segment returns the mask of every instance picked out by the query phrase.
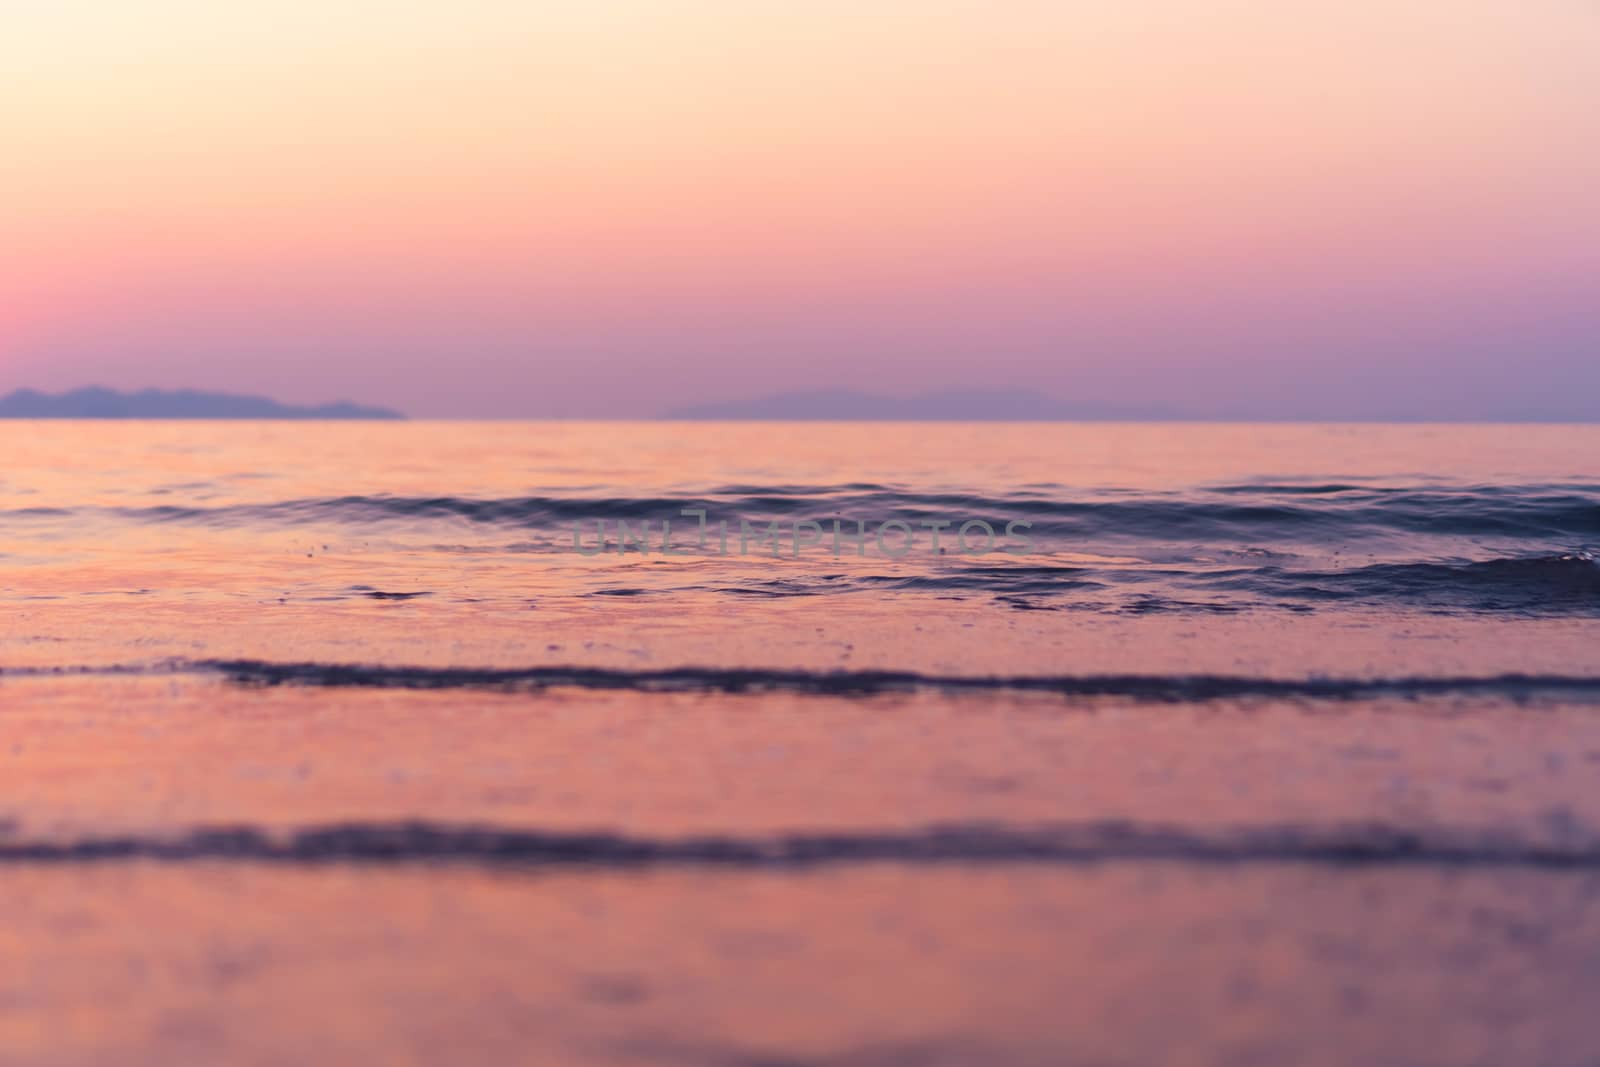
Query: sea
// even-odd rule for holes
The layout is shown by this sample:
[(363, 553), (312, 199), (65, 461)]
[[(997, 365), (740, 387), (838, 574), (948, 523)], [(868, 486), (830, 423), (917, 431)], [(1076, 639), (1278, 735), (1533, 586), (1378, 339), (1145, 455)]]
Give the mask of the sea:
[(0, 432), (0, 1064), (389, 1063), (877, 1067), (971, 1065), (1591, 1064), (1600, 1056), (1600, 426), (1516, 425), (10, 421)]

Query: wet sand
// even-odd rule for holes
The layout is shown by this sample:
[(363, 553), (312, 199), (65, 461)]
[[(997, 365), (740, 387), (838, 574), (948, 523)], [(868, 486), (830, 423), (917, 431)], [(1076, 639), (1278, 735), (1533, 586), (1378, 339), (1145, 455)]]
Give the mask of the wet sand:
[(1267, 864), (1222, 867), (1171, 863), (973, 868), (860, 865), (795, 874), (756, 871), (528, 872), (345, 866), (302, 868), (133, 863), (5, 870), (0, 898), (8, 918), (0, 938), (0, 1062), (37, 1064), (290, 1063), (307, 1062), (770, 1065), (1097, 1064), (1589, 1064), (1596, 1060), (1592, 1007), (1600, 984), (1600, 879), (1594, 872)]
[[(852, 699), (789, 693), (445, 692), (240, 685), (212, 677), (9, 678), (0, 867), (0, 1063), (502, 1062), (564, 1064), (1585, 1064), (1600, 1054), (1589, 1010), (1600, 990), (1600, 720), (1592, 703), (1557, 698), (1139, 701), (1032, 694), (905, 693)], [(165, 850), (196, 832), (243, 827), (270, 843), (340, 827), (366, 830), (320, 851), (273, 854), (252, 846)], [(993, 844), (1051, 831), (1070, 846), (1021, 856)], [(953, 853), (916, 845), (950, 826), (966, 828)], [(545, 834), (533, 845), (470, 837), (496, 831)], [(821, 833), (799, 860), (774, 848)], [(747, 853), (673, 850), (697, 839)], [(423, 815), (430, 838), (393, 836)], [(618, 853), (619, 838), (656, 851)]]

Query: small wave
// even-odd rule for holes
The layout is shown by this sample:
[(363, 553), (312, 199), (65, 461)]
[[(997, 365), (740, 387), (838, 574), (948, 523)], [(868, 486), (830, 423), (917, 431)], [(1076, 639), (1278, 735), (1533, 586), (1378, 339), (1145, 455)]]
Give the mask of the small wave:
[(654, 837), (604, 832), (578, 832), (410, 821), (315, 826), (279, 833), (249, 826), (200, 828), (176, 835), (120, 835), (59, 840), (0, 835), (0, 865), (85, 864), (136, 860), (172, 863), (213, 862), (304, 865), (459, 865), (544, 869), (631, 869), (673, 867), (786, 869), (863, 864), (941, 865), (1090, 864), (1113, 862), (1172, 862), (1198, 864), (1300, 864), (1585, 869), (1600, 868), (1600, 842), (1590, 837), (1551, 840), (1504, 832), (1366, 824), (1326, 826), (1288, 825), (1207, 830), (1113, 821), (1038, 827), (985, 824), (934, 826), (906, 831), (822, 832), (761, 836)]
[(0, 669), (0, 678), (212, 674), (241, 685), (431, 690), (470, 689), (535, 692), (553, 688), (720, 693), (786, 692), (805, 695), (859, 697), (927, 690), (954, 693), (1028, 692), (1087, 698), (1110, 697), (1150, 702), (1194, 702), (1249, 698), (1345, 701), (1388, 697), (1473, 696), (1524, 699), (1539, 696), (1600, 700), (1600, 675), (1508, 674), (1485, 676), (1427, 676), (1380, 678), (1284, 678), (1200, 674), (1184, 675), (1108, 674), (987, 676), (946, 675), (905, 671), (826, 671), (687, 667), (647, 670), (562, 666), (515, 668), (431, 667), (237, 660), (175, 660), (143, 665)]
[(1170, 492), (1057, 488), (1050, 496), (1031, 489), (999, 492), (911, 490), (863, 483), (840, 486), (729, 486), (682, 496), (548, 495), (502, 497), (354, 495), (208, 507), (171, 505), (90, 509), (32, 508), (5, 513), (18, 518), (106, 517), (144, 523), (233, 527), (260, 524), (368, 524), (441, 520), (525, 529), (551, 529), (579, 521), (672, 521), (676, 529), (688, 527), (683, 508), (704, 508), (711, 521), (790, 519), (905, 520), (1025, 519), (1034, 523), (1034, 531), (1062, 538), (1229, 542), (1293, 540), (1316, 543), (1380, 534), (1553, 539), (1572, 544), (1600, 534), (1600, 487), (1588, 484), (1442, 487), (1380, 487), (1352, 485), (1231, 485)]
[(198, 665), (242, 684), (427, 689), (482, 688), (521, 689), (572, 688), (661, 692), (688, 691), (731, 693), (777, 691), (830, 696), (863, 696), (916, 690), (1041, 692), (1071, 697), (1121, 697), (1144, 701), (1187, 702), (1252, 697), (1349, 700), (1377, 697), (1486, 694), (1515, 697), (1549, 693), (1600, 695), (1600, 677), (1510, 674), (1479, 677), (1421, 677), (1374, 679), (1292, 679), (1215, 675), (1117, 675), (985, 676), (943, 675), (904, 671), (820, 671), (683, 667), (655, 670), (561, 667), (482, 669), (271, 663), (256, 661), (209, 661)]

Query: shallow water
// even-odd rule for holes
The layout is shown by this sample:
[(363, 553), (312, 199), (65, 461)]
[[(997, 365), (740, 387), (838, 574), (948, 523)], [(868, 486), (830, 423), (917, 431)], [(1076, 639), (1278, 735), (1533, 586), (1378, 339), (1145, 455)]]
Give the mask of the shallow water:
[(33, 564), (5, 590), (11, 598), (142, 595), (160, 602), (285, 603), (316, 619), (315, 605), (425, 598), (484, 611), (533, 606), (546, 598), (643, 597), (658, 611), (755, 612), (748, 601), (799, 597), (844, 598), (854, 616), (887, 599), (895, 617), (957, 601), (1099, 614), (1303, 612), (1322, 607), (1595, 616), (1600, 582), (1600, 488), (1594, 427), (971, 426), (729, 425), (235, 425), (34, 423), (1, 428), (9, 462), (2, 490), (10, 570)]
[[(0, 423), (0, 766), (0, 908), (0, 1062), (302, 1062), (309, 1056), (419, 1062), (818, 1064), (1051, 1063), (1591, 1063), (1600, 1041), (1582, 1006), (1600, 995), (1600, 427)], [(965, 552), (956, 531), (979, 519), (997, 533), (992, 552)], [(1025, 551), (1002, 552), (1007, 524), (1030, 539)], [(648, 548), (620, 552), (620, 519)]]

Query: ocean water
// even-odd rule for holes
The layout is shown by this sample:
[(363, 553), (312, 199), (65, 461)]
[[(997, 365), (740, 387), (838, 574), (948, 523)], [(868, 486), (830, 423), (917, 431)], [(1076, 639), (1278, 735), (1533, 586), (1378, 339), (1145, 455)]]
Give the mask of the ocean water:
[(0, 422), (0, 908), (0, 1063), (387, 1062), (814, 1064), (1595, 1063), (1600, 1052), (1591, 1006), (1600, 995), (1600, 427), (1532, 426)]

